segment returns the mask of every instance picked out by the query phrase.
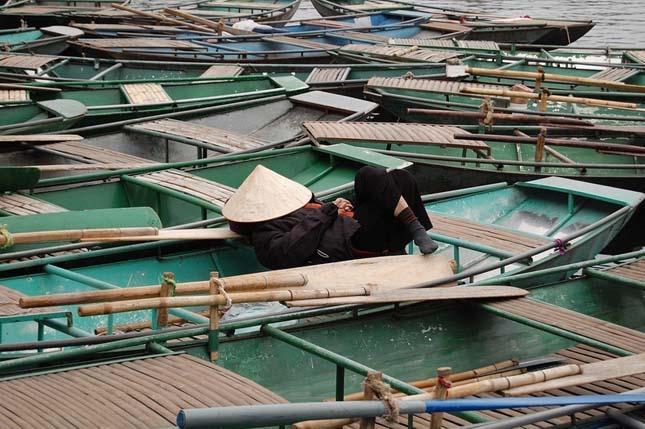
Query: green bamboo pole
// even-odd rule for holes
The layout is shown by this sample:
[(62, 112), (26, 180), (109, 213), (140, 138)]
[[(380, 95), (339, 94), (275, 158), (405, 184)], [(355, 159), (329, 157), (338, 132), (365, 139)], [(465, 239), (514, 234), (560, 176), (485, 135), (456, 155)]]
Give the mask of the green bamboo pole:
[[(262, 328), (263, 332), (273, 337), (286, 343), (344, 368), (352, 371), (363, 376), (367, 376), (369, 372), (374, 372), (375, 370), (365, 365), (312, 343), (282, 331), (279, 329), (265, 324)], [(383, 373), (383, 381), (387, 383), (393, 388), (403, 393), (410, 395), (428, 393), (423, 390)], [(479, 414), (471, 412), (454, 413), (456, 415), (467, 420), (472, 423), (482, 423), (490, 421)]]
[(506, 284), (511, 284), (515, 281), (523, 280), (558, 273), (565, 271), (577, 271), (584, 268), (607, 263), (617, 262), (633, 258), (639, 258), (645, 256), (645, 249), (641, 250), (608, 257), (578, 262), (551, 268), (507, 276), (499, 276), (479, 281), (472, 284), (472, 286), (497, 285), (501, 283)]

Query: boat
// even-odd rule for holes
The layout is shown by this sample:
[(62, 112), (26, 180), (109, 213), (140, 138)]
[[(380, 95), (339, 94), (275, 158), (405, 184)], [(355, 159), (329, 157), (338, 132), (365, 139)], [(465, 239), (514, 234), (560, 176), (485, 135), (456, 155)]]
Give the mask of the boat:
[(128, 14), (110, 7), (111, 1), (107, 0), (100, 0), (71, 5), (68, 1), (60, 0), (37, 0), (29, 3), (17, 0), (7, 0), (0, 7), (0, 26), (4, 28), (16, 27), (25, 24), (36, 28), (55, 25), (67, 25), (72, 21), (99, 19), (116, 20), (127, 18)]
[[(91, 128), (93, 136), (83, 139), (80, 135), (54, 134), (0, 136), (3, 142), (0, 163), (4, 165), (34, 167), (41, 171), (40, 179), (100, 170), (136, 168), (152, 164), (182, 162), (228, 154), (257, 152), (275, 147), (309, 144), (299, 124), (306, 120), (349, 121), (364, 118), (379, 107), (376, 103), (320, 91), (311, 91), (287, 97), (281, 95), (162, 115), (107, 124)], [(86, 132), (77, 128), (66, 132)]]
[[(18, 90), (6, 91), (13, 93), (20, 93), (20, 99), (13, 102), (21, 109), (34, 109), (45, 101), (68, 101), (85, 106), (87, 113), (75, 125), (81, 127), (94, 125), (134, 118), (224, 104), (282, 94), (295, 94), (308, 90), (307, 84), (292, 76), (278, 77), (258, 76), (207, 79), (201, 82), (166, 83), (162, 80), (127, 81), (67, 83), (63, 90), (54, 86), (23, 86)], [(17, 127), (25, 120), (21, 118), (14, 119), (14, 107), (6, 105), (0, 109), (6, 119), (8, 125)]]
[(167, 81), (188, 81), (193, 78), (212, 78), (233, 77), (242, 75), (265, 74), (271, 76), (293, 76), (305, 82), (313, 89), (342, 91), (349, 95), (362, 97), (362, 88), (369, 78), (374, 76), (391, 77), (400, 77), (412, 72), (416, 76), (440, 76), (444, 74), (444, 64), (405, 63), (391, 64), (262, 64), (236, 63), (221, 65), (221, 64), (190, 62), (164, 62), (164, 67), (160, 68), (158, 62), (57, 56), (41, 56), (7, 55), (0, 63), (0, 79), (13, 82), (48, 82), (63, 85), (67, 82), (82, 81), (117, 81), (161, 79)]
[(49, 55), (57, 55), (63, 52), (68, 47), (66, 41), (77, 39), (85, 33), (77, 28), (62, 26), (51, 26), (37, 29), (32, 27), (28, 27), (4, 30), (0, 30), (0, 49), (5, 52), (16, 52), (31, 53)]
[(399, 1), (378, 0), (356, 1), (332, 0), (312, 0), (312, 4), (323, 17), (375, 11), (410, 10), (433, 13), (433, 17), (427, 24), (428, 28), (447, 29), (454, 31), (471, 30), (466, 34), (466, 39), (479, 40), (488, 40), (497, 42), (531, 44), (569, 45), (581, 37), (593, 28), (594, 23), (590, 21), (577, 21), (523, 17), (519, 18), (490, 15), (483, 13), (464, 11), (452, 11), (445, 9), (435, 8)]
[[(171, 424), (178, 409), (194, 407), (190, 394), (199, 390), (205, 380), (227, 380), (216, 384), (244, 393), (244, 400), (233, 399), (233, 404), (317, 401), (334, 397), (339, 400), (356, 398), (363, 377), (376, 370), (383, 372), (383, 380), (404, 394), (417, 394), (434, 387), (436, 368), (451, 366), (456, 386), (475, 381), (535, 372), (536, 377), (553, 367), (575, 372), (577, 368), (561, 368), (565, 364), (584, 365), (598, 362), (619, 365), (622, 361), (612, 359), (637, 355), (645, 349), (645, 318), (637, 309), (640, 290), (593, 278), (583, 278), (531, 288), (531, 297), (501, 300), (393, 305), (317, 309), (224, 320), (215, 330), (222, 333), (218, 346), (209, 345), (207, 337), (214, 330), (205, 325), (107, 336), (65, 340), (49, 329), (46, 341), (33, 341), (35, 328), (23, 343), (3, 344), (1, 350), (15, 358), (0, 363), (3, 387), (17, 390), (32, 383), (47, 387), (52, 379), (73, 387), (72, 379), (82, 378), (85, 394), (97, 405), (66, 415), (68, 420), (101, 421), (107, 403), (97, 399), (110, 391), (112, 404), (124, 405), (113, 421), (126, 421), (135, 415), (143, 415), (152, 424)], [(133, 285), (148, 284), (162, 272), (178, 271), (181, 258), (155, 258), (114, 266), (110, 264), (70, 271), (54, 266), (30, 279), (29, 285), (18, 278), (8, 279), (14, 299), (40, 293), (54, 283), (63, 291), (92, 291), (88, 285), (99, 279)], [(534, 418), (536, 422), (570, 424), (566, 408), (561, 419), (551, 414), (548, 418), (533, 408), (521, 408), (509, 413), (498, 410), (443, 414), (445, 424), (512, 423), (511, 417)], [(547, 391), (536, 396), (579, 394), (620, 393), (643, 387), (640, 369), (620, 375), (573, 385)], [(64, 331), (66, 325), (54, 318), (65, 318), (65, 312), (24, 313), (22, 323), (38, 320)], [(208, 389), (200, 395), (202, 407), (229, 405)], [(40, 389), (29, 389), (14, 400), (44, 404)], [(410, 421), (413, 428), (427, 427), (430, 415), (418, 414)], [(607, 416), (594, 412), (577, 415), (577, 425), (595, 415), (595, 424)], [(201, 370), (195, 368), (199, 358), (208, 360), (213, 347), (217, 347), (217, 365), (201, 361)], [(643, 251), (638, 256), (617, 256), (627, 260), (618, 266), (643, 263)], [(87, 319), (76, 319), (68, 330), (79, 336)], [(475, 397), (499, 397), (499, 388), (477, 393)], [(57, 407), (47, 407), (44, 412), (53, 419), (63, 416)], [(18, 354), (23, 351), (47, 346), (51, 351), (38, 354)], [(99, 374), (120, 374), (120, 384)], [(12, 415), (20, 420), (34, 418), (18, 411)], [(118, 392), (128, 388), (128, 407)], [(60, 364), (74, 356), (74, 367)], [(71, 397), (80, 393), (70, 387), (65, 394)], [(205, 270), (214, 265), (212, 259), (206, 259)], [(165, 341), (162, 347), (150, 345), (152, 341)], [(561, 271), (580, 269), (569, 265)], [(405, 425), (405, 415), (397, 419)], [(6, 327), (13, 326), (8, 317)]]
[[(376, 77), (369, 80), (365, 87), (365, 92), (368, 97), (379, 102), (384, 109), (396, 116), (407, 121), (426, 121), (428, 117), (408, 115), (408, 108), (421, 108), (451, 110), (466, 112), (479, 111), (486, 98), (490, 99), (490, 108), (499, 112), (548, 115), (579, 119), (596, 124), (613, 125), (638, 125), (643, 119), (641, 104), (584, 97), (578, 97), (574, 89), (567, 95), (555, 95), (543, 87), (538, 93), (513, 89), (507, 85), (440, 80), (409, 79), (403, 78), (382, 78)], [(451, 118), (458, 123), (473, 123), (472, 119)], [(510, 96), (522, 98), (520, 102), (511, 105)]]
[(0, 90), (6, 98), (2, 101), (3, 105), (0, 109), (2, 113), (0, 117), (0, 134), (52, 132), (66, 129), (82, 121), (87, 115), (87, 106), (75, 100), (46, 100), (34, 102), (29, 100), (27, 90), (20, 89)]
[(440, 192), (483, 184), (503, 182), (514, 183), (552, 176), (566, 177), (645, 193), (645, 165), (640, 154), (645, 152), (645, 148), (626, 139), (621, 143), (565, 138), (552, 138), (549, 132), (543, 141), (547, 149), (539, 152), (538, 137), (525, 135), (503, 135), (471, 133), (454, 126), (444, 126), (415, 123), (363, 122), (343, 123), (317, 122), (302, 123), (309, 136), (316, 141), (333, 144), (340, 143), (352, 144), (389, 153), (413, 161), (415, 176), (423, 183), (427, 183), (432, 188), (424, 188), (424, 192)]
[[(315, 192), (346, 193), (351, 184), (358, 169), (367, 164), (387, 168), (404, 168), (410, 166), (410, 162), (345, 145), (336, 145), (322, 148), (300, 147), (263, 151), (252, 153), (240, 153), (173, 163), (151, 163), (140, 167), (79, 175), (41, 179), (39, 169), (32, 167), (14, 167), (4, 171), (7, 184), (15, 183), (14, 192), (7, 188), (0, 199), (0, 215), (7, 216), (38, 215), (81, 210), (138, 207), (153, 207), (158, 214), (162, 225), (166, 227), (206, 220), (218, 216), (224, 204), (252, 169), (260, 163), (309, 187)], [(17, 189), (34, 189), (34, 193), (18, 192)], [(38, 223), (45, 224), (47, 220), (41, 219)], [(68, 254), (72, 259), (80, 255)], [(4, 218), (8, 225), (10, 219)]]

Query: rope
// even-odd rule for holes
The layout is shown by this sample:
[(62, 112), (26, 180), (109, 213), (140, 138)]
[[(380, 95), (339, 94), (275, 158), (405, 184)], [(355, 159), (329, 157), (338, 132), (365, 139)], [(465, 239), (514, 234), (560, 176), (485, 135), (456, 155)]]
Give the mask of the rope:
[(3, 250), (12, 246), (13, 246), (14, 242), (13, 238), (11, 234), (8, 230), (6, 224), (4, 224), (0, 226), (0, 236), (4, 237), (4, 243), (0, 246), (0, 250)]
[(163, 282), (164, 282), (170, 286), (170, 296), (173, 297), (176, 295), (176, 281), (173, 279), (169, 277), (163, 277)]
[(396, 422), (399, 416), (399, 406), (392, 393), (390, 386), (381, 380), (374, 378), (369, 373), (363, 382), (363, 387), (366, 387), (372, 391), (377, 398), (383, 402), (386, 409), (386, 413), (383, 417), (390, 423)]
[(452, 386), (452, 382), (447, 378), (440, 376), (438, 376), (438, 383), (445, 388), (448, 389)]
[(232, 306), (232, 300), (229, 295), (226, 291), (224, 282), (220, 281), (217, 281), (219, 293), (220, 293), (224, 296), (226, 300), (226, 305), (225, 303), (224, 309), (227, 310)]

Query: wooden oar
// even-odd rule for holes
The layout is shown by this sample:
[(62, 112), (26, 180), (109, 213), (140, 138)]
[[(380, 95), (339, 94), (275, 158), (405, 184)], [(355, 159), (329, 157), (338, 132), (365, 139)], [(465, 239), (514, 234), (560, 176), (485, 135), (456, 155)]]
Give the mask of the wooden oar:
[[(581, 366), (576, 364), (571, 364), (542, 370), (529, 372), (524, 374), (514, 376), (491, 379), (473, 383), (466, 384), (449, 389), (448, 394), (448, 398), (460, 398), (483, 393), (487, 393), (505, 390), (516, 387), (539, 383), (550, 380), (576, 375), (582, 372)], [(422, 394), (407, 396), (403, 400), (429, 400), (435, 398), (433, 393)]]
[(111, 237), (116, 236), (125, 237), (130, 235), (137, 236), (154, 236), (159, 233), (159, 228), (147, 227), (133, 227), (131, 228), (108, 228), (86, 229), (59, 230), (49, 231), (10, 233), (6, 232), (0, 235), (0, 246), (20, 244), (28, 244), (49, 242), (56, 241), (76, 241), (80, 240), (91, 241), (96, 241), (106, 236)]
[[(131, 300), (159, 297), (161, 289), (160, 285), (153, 285), (107, 290), (102, 290), (33, 296), (25, 296), (20, 298), (19, 305), (23, 308), (28, 308), (83, 304), (101, 302)], [(276, 276), (269, 272), (243, 276), (223, 277), (218, 280), (224, 285), (226, 291), (238, 292), (245, 291), (257, 291), (269, 289), (299, 287), (307, 285), (308, 281), (307, 276), (301, 273), (294, 272), (288, 273), (282, 273)], [(175, 295), (189, 295), (209, 293), (209, 281), (197, 281), (193, 282), (176, 283), (175, 290)]]
[(581, 365), (582, 373), (572, 375), (567, 377), (548, 380), (542, 382), (525, 385), (521, 387), (515, 386), (510, 386), (502, 392), (506, 396), (522, 396), (554, 389), (562, 389), (567, 387), (590, 383), (645, 373), (645, 353)]
[(244, 30), (235, 28), (221, 23), (216, 23), (210, 20), (196, 16), (186, 12), (186, 11), (168, 8), (165, 8), (163, 12), (186, 19), (203, 25), (221, 32), (222, 30), (234, 35), (258, 35), (259, 33)]
[[(545, 138), (544, 143), (549, 145), (571, 147), (585, 148), (599, 150), (608, 150), (628, 152), (636, 154), (641, 153), (645, 153), (645, 147), (641, 146), (604, 142), (598, 142), (574, 139), (552, 138)], [(504, 135), (488, 134), (454, 134), (453, 138), (458, 140), (462, 139), (469, 140), (475, 139), (484, 141), (529, 144), (536, 144), (538, 139), (533, 137), (525, 137)]]
[(482, 299), (505, 298), (519, 297), (526, 296), (529, 292), (520, 288), (504, 286), (484, 286), (470, 287), (464, 286), (462, 287), (436, 288), (420, 289), (401, 289), (394, 292), (380, 293), (376, 293), (368, 296), (343, 297), (324, 299), (302, 300), (285, 303), (289, 306), (328, 306), (350, 304), (371, 304), (400, 302), (423, 301), (431, 301), (465, 299)]
[(499, 77), (505, 77), (525, 79), (539, 79), (543, 81), (556, 81), (572, 83), (582, 85), (603, 87), (625, 91), (641, 93), (645, 92), (645, 85), (640, 85), (626, 84), (621, 82), (609, 81), (598, 79), (539, 72), (535, 72), (508, 70), (501, 70), (471, 67), (466, 66), (464, 70), (467, 74), (484, 76)]
[(597, 99), (555, 95), (546, 95), (509, 90), (502, 90), (466, 87), (460, 90), (461, 93), (465, 93), (479, 95), (483, 95), (507, 97), (514, 97), (528, 99), (536, 99), (541, 100), (543, 96), (549, 101), (555, 101), (578, 104), (583, 104), (592, 106), (609, 107), (636, 110), (640, 111), (638, 104)]
[(105, 242), (127, 242), (173, 240), (217, 240), (242, 238), (242, 236), (226, 228), (214, 228), (174, 230), (149, 227), (136, 227), (132, 228), (104, 228), (63, 230), (11, 233), (5, 230), (0, 236), (0, 246), (7, 246), (18, 244), (24, 244), (43, 243), (56, 241)]
[(120, 301), (102, 304), (94, 304), (78, 307), (79, 316), (87, 316), (109, 314), (150, 309), (221, 305), (241, 303), (281, 301), (292, 301), (299, 300), (364, 295), (370, 295), (370, 287), (353, 287), (355, 288), (331, 289), (317, 289), (283, 290), (264, 292), (231, 293), (226, 296), (220, 294), (205, 296), (176, 297), (143, 299), (134, 301)]
[(193, 24), (164, 16), (165, 15), (140, 10), (126, 6), (122, 5), (123, 4), (112, 3), (111, 6), (117, 9), (129, 12), (133, 14), (150, 18), (162, 22), (166, 22), (175, 25), (182, 26), (196, 30), (209, 33), (221, 34), (221, 30), (217, 31), (210, 28)]
[(174, 230), (164, 229), (158, 230), (157, 235), (129, 235), (121, 236), (117, 235), (100, 237), (95, 239), (85, 238), (80, 239), (80, 241), (120, 242), (143, 241), (178, 240), (212, 240), (237, 239), (243, 237), (227, 228), (204, 228), (202, 229), (178, 229)]

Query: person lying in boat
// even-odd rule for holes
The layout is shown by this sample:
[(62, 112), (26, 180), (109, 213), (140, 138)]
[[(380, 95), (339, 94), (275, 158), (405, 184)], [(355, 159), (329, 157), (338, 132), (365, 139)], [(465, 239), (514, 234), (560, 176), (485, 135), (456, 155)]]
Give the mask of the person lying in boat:
[(414, 177), (406, 170), (394, 170), (389, 172), (382, 168), (362, 167), (355, 176), (355, 204), (343, 198), (338, 198), (333, 202), (322, 204), (315, 201), (312, 192), (304, 186), (259, 165), (247, 178), (224, 206), (222, 213), (228, 219), (231, 230), (250, 237), (260, 263), (270, 269), (280, 269), (360, 258), (405, 253), (405, 246), (412, 240), (424, 254), (433, 253), (439, 246), (425, 233), (432, 225), (420, 197)]

